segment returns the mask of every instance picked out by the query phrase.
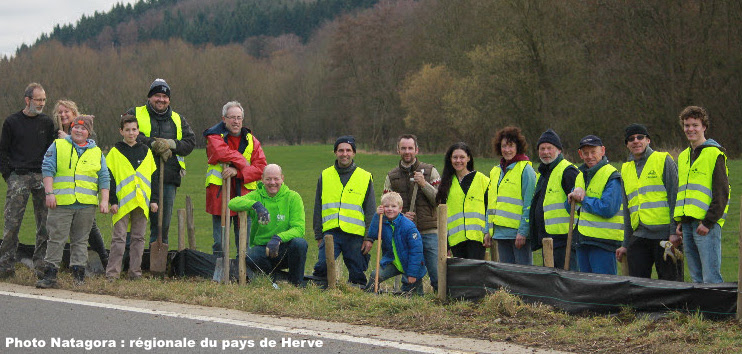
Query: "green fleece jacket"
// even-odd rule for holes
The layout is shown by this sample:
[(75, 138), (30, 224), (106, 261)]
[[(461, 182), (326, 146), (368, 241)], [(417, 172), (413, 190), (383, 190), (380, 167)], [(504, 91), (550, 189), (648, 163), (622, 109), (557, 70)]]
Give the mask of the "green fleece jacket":
[[(305, 231), (305, 214), (303, 202), (299, 194), (283, 184), (276, 195), (272, 198), (268, 195), (262, 182), (258, 182), (257, 189), (243, 196), (234, 198), (227, 204), (232, 211), (246, 211), (252, 219), (250, 236), (250, 246), (264, 246), (269, 242), (273, 235), (278, 235), (284, 243), (296, 238), (303, 238)], [(252, 205), (257, 201), (264, 205), (270, 214), (270, 222), (266, 225), (260, 224), (257, 220), (257, 215)]]

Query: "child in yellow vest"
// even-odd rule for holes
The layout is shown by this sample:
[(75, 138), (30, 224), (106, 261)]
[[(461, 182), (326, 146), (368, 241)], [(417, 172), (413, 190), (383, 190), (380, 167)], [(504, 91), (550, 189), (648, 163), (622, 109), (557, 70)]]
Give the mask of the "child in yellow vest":
[(139, 133), (138, 122), (135, 116), (129, 114), (122, 116), (120, 126), (120, 133), (123, 137), (123, 141), (117, 142), (106, 157), (110, 173), (111, 185), (116, 187), (110, 190), (110, 199), (113, 222), (113, 232), (110, 255), (106, 271), (107, 279), (112, 280), (119, 279), (128, 228), (131, 233), (130, 257), (128, 274), (130, 279), (137, 279), (141, 277), (141, 265), (144, 246), (144, 236), (149, 215), (146, 209), (156, 212), (158, 208), (157, 204), (151, 201), (152, 194), (151, 187), (152, 174), (156, 171), (157, 165), (149, 148), (136, 140)]

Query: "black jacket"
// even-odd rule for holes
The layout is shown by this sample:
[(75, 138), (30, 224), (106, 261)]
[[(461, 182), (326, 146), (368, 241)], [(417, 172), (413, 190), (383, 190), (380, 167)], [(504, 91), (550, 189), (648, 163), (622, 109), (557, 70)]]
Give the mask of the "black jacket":
[(25, 173), (32, 172), (41, 173), (41, 165), (46, 151), (56, 137), (56, 131), (52, 119), (43, 113), (33, 117), (26, 116), (22, 110), (7, 117), (4, 121), (0, 138), (0, 173), (5, 179), (12, 172)]

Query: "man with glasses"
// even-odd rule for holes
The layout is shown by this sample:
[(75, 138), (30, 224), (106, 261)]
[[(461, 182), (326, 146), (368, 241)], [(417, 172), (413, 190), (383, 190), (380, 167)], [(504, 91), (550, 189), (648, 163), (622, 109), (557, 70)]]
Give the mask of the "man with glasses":
[(646, 126), (639, 124), (632, 124), (625, 128), (625, 142), (630, 154), (627, 161), (622, 166), (621, 174), (623, 178), (625, 194), (624, 207), (624, 238), (622, 246), (616, 250), (616, 257), (620, 262), (623, 257), (627, 257), (630, 276), (651, 278), (653, 264), (660, 280), (683, 281), (683, 261), (665, 256), (665, 248), (660, 245), (661, 241), (669, 241), (673, 244), (680, 246), (680, 237), (675, 234), (676, 226), (673, 216), (678, 186), (678, 177), (677, 166), (669, 153), (654, 151), (650, 146), (650, 136)]
[[(221, 122), (204, 131), (203, 135), (207, 141), (207, 149), (208, 167), (206, 173), (206, 211), (212, 215), (213, 239), (212, 253), (218, 257), (223, 257), (221, 232), (222, 196), (223, 180), (231, 176), (230, 194), (229, 199), (247, 194), (257, 188), (257, 181), (261, 180), (263, 171), (266, 166), (266, 159), (260, 143), (252, 134), (250, 129), (243, 127), (244, 109), (238, 101), (230, 101), (223, 106)], [(234, 226), (235, 245), (238, 245), (238, 223), (236, 212), (229, 212)], [(260, 203), (254, 203), (254, 207), (259, 217), (268, 212)], [(248, 222), (248, 230), (251, 228)]]
[[(158, 213), (163, 212), (162, 233), (162, 242), (167, 243), (172, 211), (177, 189), (181, 184), (181, 180), (185, 173), (186, 166), (184, 157), (190, 154), (195, 146), (195, 135), (184, 117), (173, 111), (170, 105), (171, 88), (163, 79), (158, 78), (152, 82), (148, 94), (148, 100), (145, 105), (129, 109), (127, 113), (137, 117), (140, 133), (136, 140), (150, 147), (158, 162), (158, 170), (160, 166), (160, 159), (165, 160), (164, 179), (164, 205), (160, 206), (157, 212), (150, 212), (151, 227), (150, 243), (157, 241), (158, 227)], [(151, 200), (159, 200), (159, 170), (152, 175), (152, 193)]]
[(33, 258), (34, 266), (38, 275), (44, 269), (43, 259), (46, 252), (48, 233), (46, 228), (47, 210), (45, 203), (46, 198), (42, 181), (41, 165), (46, 151), (56, 137), (56, 131), (52, 119), (42, 113), (46, 100), (45, 90), (39, 83), (31, 83), (26, 87), (24, 95), (25, 105), (24, 109), (7, 117), (4, 121), (0, 138), (0, 171), (7, 184), (4, 219), (3, 241), (0, 245), (0, 278), (6, 278), (14, 275), (19, 231), (29, 197), (32, 194), (36, 227), (36, 242)]

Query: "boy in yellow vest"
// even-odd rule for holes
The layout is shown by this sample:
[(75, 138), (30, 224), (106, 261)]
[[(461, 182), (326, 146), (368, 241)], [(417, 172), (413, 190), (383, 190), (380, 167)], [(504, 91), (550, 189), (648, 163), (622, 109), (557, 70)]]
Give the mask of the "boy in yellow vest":
[(129, 269), (128, 274), (130, 279), (137, 279), (141, 277), (141, 265), (144, 248), (144, 239), (149, 213), (148, 211), (157, 212), (158, 206), (152, 199), (151, 182), (157, 166), (152, 153), (147, 146), (137, 141), (139, 132), (137, 118), (132, 115), (126, 114), (121, 118), (120, 131), (124, 141), (117, 142), (107, 155), (111, 184), (116, 187), (110, 189), (109, 196), (113, 221), (113, 231), (109, 261), (106, 271), (106, 277), (110, 280), (117, 279), (120, 275), (128, 230), (130, 225), (131, 237)]
[(674, 211), (674, 218), (678, 223), (676, 233), (682, 235), (681, 239), (685, 246), (687, 265), (693, 282), (714, 283), (723, 282), (720, 270), (721, 266), (721, 230), (727, 215), (730, 191), (726, 161), (725, 149), (713, 139), (706, 139), (705, 133), (709, 125), (708, 113), (704, 108), (696, 106), (688, 106), (680, 114), (680, 121), (690, 145), (678, 156), (679, 184), (676, 205)]
[(93, 116), (79, 116), (73, 120), (70, 135), (63, 139), (56, 139), (48, 149), (42, 163), (43, 182), (46, 196), (46, 205), (49, 210), (47, 218), (47, 227), (50, 234), (45, 259), (44, 275), (35, 285), (39, 288), (48, 288), (57, 287), (57, 275), (66, 241), (69, 236), (70, 242), (70, 265), (75, 283), (80, 285), (84, 282), (87, 259), (87, 241), (95, 216), (99, 189), (101, 195), (100, 210), (103, 214), (108, 212), (108, 193), (110, 178), (105, 158), (93, 139), (87, 139), (93, 130)]

